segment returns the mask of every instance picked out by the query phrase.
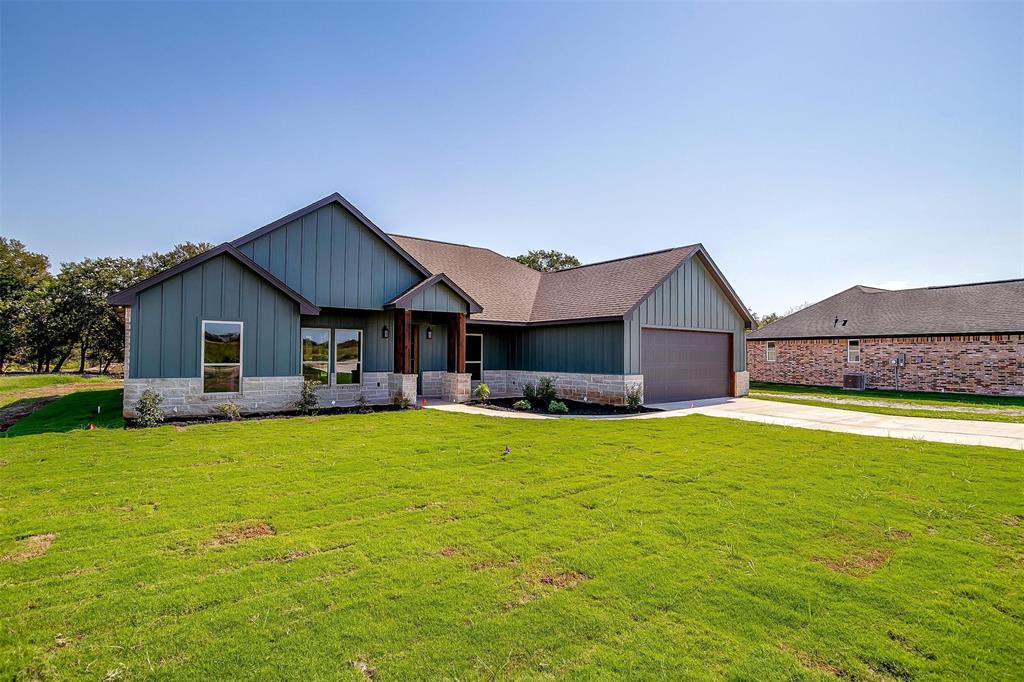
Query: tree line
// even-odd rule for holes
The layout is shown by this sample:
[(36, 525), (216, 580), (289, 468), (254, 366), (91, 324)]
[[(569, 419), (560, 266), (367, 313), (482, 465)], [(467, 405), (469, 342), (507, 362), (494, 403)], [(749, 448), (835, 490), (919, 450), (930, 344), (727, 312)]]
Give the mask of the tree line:
[(9, 371), (13, 366), (35, 372), (60, 372), (70, 361), (77, 362), (78, 372), (84, 372), (88, 366), (98, 367), (105, 373), (112, 363), (122, 362), (124, 349), (124, 322), (119, 312), (105, 301), (109, 295), (212, 248), (213, 244), (184, 242), (164, 253), (154, 252), (138, 258), (108, 257), (62, 263), (57, 274), (50, 273), (50, 261), (46, 255), (29, 251), (21, 241), (0, 237), (0, 371)]

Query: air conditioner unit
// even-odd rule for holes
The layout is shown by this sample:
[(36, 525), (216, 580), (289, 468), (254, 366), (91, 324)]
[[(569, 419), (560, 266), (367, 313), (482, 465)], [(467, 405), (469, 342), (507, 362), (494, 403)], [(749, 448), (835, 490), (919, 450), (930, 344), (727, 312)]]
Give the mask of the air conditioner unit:
[(857, 373), (843, 374), (843, 389), (860, 390), (865, 390), (866, 386), (866, 376), (863, 374)]

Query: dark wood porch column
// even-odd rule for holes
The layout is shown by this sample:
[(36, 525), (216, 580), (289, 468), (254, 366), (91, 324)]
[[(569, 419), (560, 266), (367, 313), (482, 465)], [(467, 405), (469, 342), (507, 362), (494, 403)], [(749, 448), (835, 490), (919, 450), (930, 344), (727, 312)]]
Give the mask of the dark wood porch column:
[(455, 313), (451, 320), (448, 335), (448, 361), (447, 366), (449, 372), (465, 373), (466, 337), (466, 315), (463, 313)]
[(412, 310), (396, 309), (394, 319), (394, 373), (403, 374), (411, 372), (412, 366)]

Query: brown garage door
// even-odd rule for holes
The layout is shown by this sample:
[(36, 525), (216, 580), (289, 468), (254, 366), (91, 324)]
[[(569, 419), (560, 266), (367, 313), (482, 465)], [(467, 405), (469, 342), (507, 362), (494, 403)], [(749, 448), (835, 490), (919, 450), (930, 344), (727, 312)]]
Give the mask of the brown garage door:
[(724, 333), (698, 332), (655, 329), (643, 329), (642, 333), (641, 352), (641, 367), (644, 378), (645, 403), (656, 403), (728, 396), (730, 392), (730, 336)]

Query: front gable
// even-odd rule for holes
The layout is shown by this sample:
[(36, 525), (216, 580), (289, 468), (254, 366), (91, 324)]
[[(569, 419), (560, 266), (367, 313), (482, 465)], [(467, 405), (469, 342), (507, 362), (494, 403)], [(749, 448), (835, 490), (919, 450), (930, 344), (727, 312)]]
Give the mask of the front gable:
[(357, 309), (382, 309), (385, 304), (423, 279), (430, 273), (339, 195), (333, 195), (232, 242), (239, 250), (318, 306)]

